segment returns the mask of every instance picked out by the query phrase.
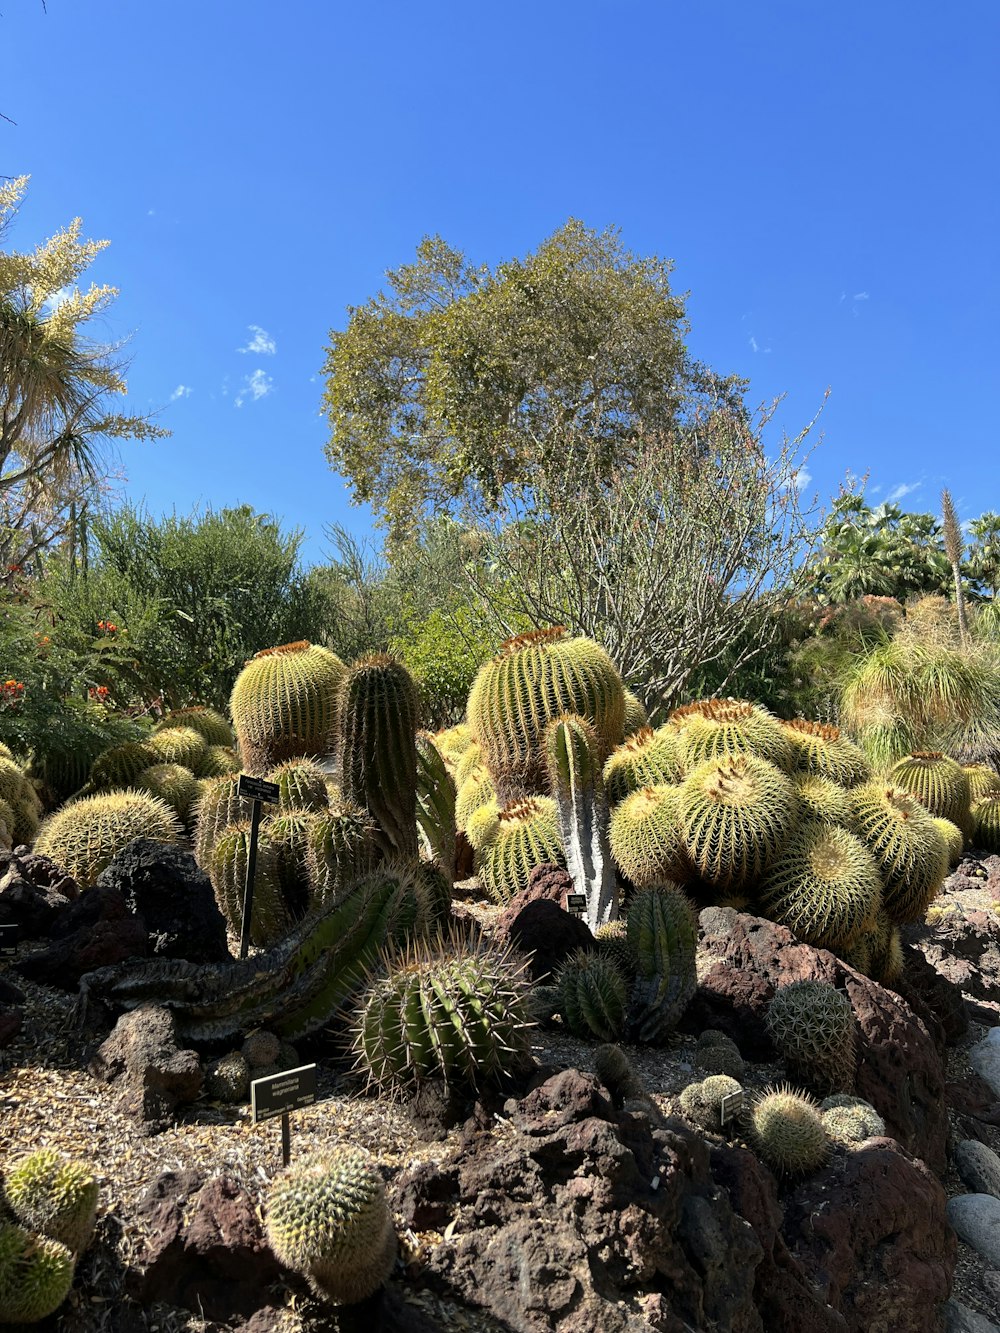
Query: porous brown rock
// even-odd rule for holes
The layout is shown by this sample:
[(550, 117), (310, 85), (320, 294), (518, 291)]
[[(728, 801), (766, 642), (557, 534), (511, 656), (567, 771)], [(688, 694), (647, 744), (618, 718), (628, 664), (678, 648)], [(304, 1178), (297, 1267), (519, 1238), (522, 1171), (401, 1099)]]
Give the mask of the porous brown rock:
[(175, 1106), (195, 1100), (201, 1092), (204, 1074), (196, 1051), (179, 1049), (175, 1016), (166, 1008), (144, 1005), (122, 1016), (108, 1038), (99, 1048), (90, 1066), (91, 1074), (105, 1081), (115, 1082), (123, 1109), (137, 1121), (141, 1132), (149, 1134), (160, 1132), (171, 1125)]
[(568, 956), (576, 950), (593, 944), (593, 937), (584, 920), (572, 916), (551, 899), (540, 897), (524, 902), (512, 916), (508, 915), (518, 902), (519, 893), (511, 901), (504, 915), (506, 924), (497, 926), (495, 937), (498, 942), (510, 944), (528, 957), (528, 972), (533, 981), (545, 981), (558, 969)]
[(68, 991), (76, 991), (81, 977), (88, 972), (132, 958), (145, 956), (147, 952), (147, 932), (144, 922), (129, 911), (121, 894), (114, 889), (94, 887), (89, 889), (55, 916), (48, 933), (54, 943), (17, 961), (17, 970), (28, 979)]
[(32, 940), (46, 938), (56, 914), (67, 906), (68, 899), (51, 886), (37, 886), (26, 878), (13, 864), (0, 878), (0, 919), (5, 923), (17, 924), (21, 937)]

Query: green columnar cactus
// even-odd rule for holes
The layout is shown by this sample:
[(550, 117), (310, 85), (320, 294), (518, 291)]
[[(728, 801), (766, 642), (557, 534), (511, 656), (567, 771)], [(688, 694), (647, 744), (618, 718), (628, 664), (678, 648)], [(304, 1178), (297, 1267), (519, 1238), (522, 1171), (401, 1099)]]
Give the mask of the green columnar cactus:
[(565, 864), (558, 834), (555, 802), (551, 798), (534, 797), (500, 811), (491, 837), (482, 842), (476, 853), (476, 865), (483, 887), (493, 900), (502, 905), (527, 886), (530, 873), (535, 866), (546, 863)]
[(973, 845), (986, 851), (996, 853), (1000, 852), (1000, 792), (991, 792), (981, 798), (972, 811), (972, 841)]
[(136, 787), (160, 798), (186, 823), (194, 803), (199, 795), (199, 783), (190, 769), (179, 764), (162, 763), (152, 765), (141, 773), (136, 781)]
[(830, 780), (810, 773), (798, 772), (792, 774), (792, 781), (799, 808), (799, 819), (829, 823), (849, 827), (852, 821), (853, 809), (849, 790)]
[(104, 751), (95, 759), (91, 768), (88, 786), (92, 792), (133, 786), (141, 773), (147, 768), (163, 761), (162, 755), (150, 745), (142, 742), (127, 742)]
[(842, 735), (838, 727), (799, 718), (782, 723), (793, 746), (793, 761), (795, 770), (824, 777), (844, 787), (850, 788), (871, 780), (871, 768), (866, 757), (859, 747)]
[(446, 758), (429, 734), (422, 732), (417, 736), (417, 821), (420, 852), (424, 858), (437, 864), (453, 884), (455, 875), (457, 826), (456, 821), (456, 787), (455, 780), (448, 768)]
[(587, 923), (592, 932), (618, 916), (617, 882), (608, 839), (609, 818), (596, 735), (588, 723), (580, 717), (570, 716), (551, 723), (546, 734), (546, 756), (549, 787), (555, 801), (559, 836), (576, 891), (585, 895), (587, 902)]
[(217, 711), (201, 706), (191, 706), (170, 711), (154, 726), (154, 733), (181, 727), (191, 728), (201, 734), (207, 746), (234, 748), (236, 741), (235, 734), (229, 722)]
[(240, 761), (235, 748), (215, 745), (208, 745), (204, 753), (194, 769), (195, 776), (200, 779), (238, 774), (240, 770)]
[(724, 1073), (717, 1073), (685, 1087), (679, 1096), (679, 1104), (682, 1114), (699, 1128), (719, 1133), (724, 1129), (721, 1118), (723, 1102), (727, 1098), (744, 1090), (739, 1080)]
[(66, 1246), (57, 1241), (33, 1234), (18, 1224), (0, 1222), (0, 1324), (25, 1324), (36, 1323), (55, 1311), (65, 1299), (71, 1287), (75, 1267), (73, 1255)]
[(627, 686), (624, 690), (624, 737), (628, 738), (649, 725), (648, 714), (644, 704)]
[[(287, 934), (294, 919), (294, 911), (286, 899), (282, 883), (278, 850), (265, 827), (261, 827), (258, 834), (250, 938), (253, 944), (266, 948), (275, 944)], [(249, 855), (251, 830), (249, 823), (237, 823), (228, 826), (214, 842), (207, 868), (217, 903), (233, 934), (240, 937), (242, 928), (243, 904)]]
[(224, 775), (204, 780), (201, 793), (192, 811), (194, 827), (193, 846), (196, 861), (201, 868), (207, 870), (215, 842), (222, 832), (230, 825), (252, 819), (253, 802), (238, 796), (238, 775)]
[(32, 1232), (39, 1233), (66, 1246), (76, 1257), (87, 1248), (93, 1235), (99, 1191), (97, 1179), (85, 1163), (71, 1160), (52, 1148), (43, 1148), (21, 1159), (6, 1174), (0, 1199), (18, 1222)]
[(622, 739), (624, 730), (624, 688), (618, 672), (604, 650), (587, 638), (570, 638), (563, 629), (549, 629), (507, 640), (497, 657), (480, 669), (469, 696), (468, 717), (501, 803), (508, 805), (545, 790), (544, 734), (548, 723), (564, 715), (577, 714), (591, 723), (597, 736), (601, 764)]
[(789, 1176), (806, 1174), (821, 1167), (829, 1155), (830, 1144), (818, 1107), (812, 1098), (795, 1093), (789, 1088), (767, 1089), (755, 1102), (751, 1115), (752, 1140), (759, 1154), (772, 1169)]
[(618, 1045), (609, 1043), (598, 1047), (594, 1054), (594, 1067), (596, 1076), (611, 1094), (616, 1105), (621, 1106), (625, 1101), (635, 1099), (643, 1094), (644, 1088), (631, 1062)]
[(672, 1031), (695, 991), (697, 984), (695, 961), (697, 922), (693, 909), (681, 891), (675, 887), (664, 885), (642, 889), (635, 897), (629, 909), (627, 924), (628, 945), (635, 960), (635, 977), (629, 999), (629, 1031), (638, 1040), (655, 1042), (663, 1039)]
[(854, 830), (874, 856), (884, 882), (883, 905), (894, 925), (921, 920), (947, 874), (948, 864), (947, 846), (932, 817), (916, 797), (900, 788), (887, 784), (871, 783), (853, 790)]
[(944, 839), (948, 854), (948, 863), (950, 868), (956, 867), (962, 859), (965, 845), (965, 839), (961, 828), (947, 818), (933, 817), (934, 824)]
[(359, 1067), (378, 1088), (412, 1090), (429, 1077), (439, 1077), (449, 1086), (479, 1090), (500, 1084), (522, 1071), (530, 1060), (528, 1002), (530, 989), (524, 975), (524, 964), (510, 953), (485, 944), (474, 947), (462, 940), (438, 938), (437, 943), (411, 945), (403, 952), (390, 952), (384, 957), (385, 974), (373, 981), (361, 999), (355, 1030), (355, 1048)]
[(162, 800), (145, 792), (126, 790), (101, 793), (74, 801), (64, 806), (45, 821), (36, 840), (35, 851), (49, 857), (76, 879), (81, 888), (90, 888), (101, 872), (127, 844), (137, 838), (147, 838), (168, 843), (177, 843), (182, 837), (182, 828), (176, 815)]
[(267, 774), (267, 780), (277, 784), (279, 788), (279, 808), (285, 811), (302, 810), (322, 812), (328, 808), (329, 800), (326, 784), (328, 775), (315, 761), (298, 755), (277, 766)]
[(707, 699), (673, 710), (667, 724), (677, 735), (678, 755), (682, 771), (688, 772), (709, 760), (723, 760), (738, 755), (749, 754), (765, 760), (785, 771), (790, 767), (792, 756), (792, 748), (779, 721), (764, 708), (746, 701), (731, 699)]
[(914, 794), (933, 816), (946, 819), (961, 828), (967, 827), (969, 823), (971, 796), (968, 776), (960, 764), (938, 751), (917, 751), (899, 760), (888, 773), (888, 782)]
[(850, 1001), (833, 986), (823, 982), (806, 980), (785, 985), (775, 993), (768, 1007), (766, 1020), (769, 1033), (785, 1060), (791, 1077), (822, 1095), (834, 1092), (848, 1092), (853, 1089), (856, 1063), (856, 1024)]
[(330, 738), (336, 728), (338, 693), (347, 669), (337, 656), (325, 648), (302, 641), (260, 651), (245, 666), (234, 683), (230, 706), (241, 755), (247, 772), (260, 775), (292, 756), (327, 753)]
[(666, 725), (655, 730), (645, 727), (631, 735), (612, 752), (604, 767), (603, 775), (608, 798), (612, 805), (616, 805), (632, 793), (647, 787), (673, 784), (681, 779), (682, 771), (678, 755), (677, 731)]
[(692, 770), (679, 788), (679, 810), (686, 853), (700, 876), (720, 889), (734, 889), (757, 882), (781, 852), (796, 819), (795, 793), (789, 778), (769, 762), (748, 753), (706, 762)]
[(341, 800), (331, 804), (327, 810), (315, 816), (310, 825), (311, 834), (308, 873), (311, 907), (316, 908), (324, 907), (340, 898), (354, 880), (373, 869), (376, 859), (376, 827), (374, 821), (366, 812), (347, 802)]
[(373, 1295), (388, 1277), (396, 1260), (397, 1241), (383, 1181), (374, 1160), (362, 1149), (350, 1144), (339, 1144), (328, 1150), (293, 1161), (273, 1178), (266, 1202), (266, 1228), (269, 1244), (280, 1262), (306, 1277), (317, 1294), (337, 1304), (355, 1304)]
[(1000, 793), (1000, 773), (988, 766), (980, 764), (964, 766), (964, 770), (969, 782), (970, 800), (973, 805), (987, 795), (993, 793)]
[(670, 879), (684, 879), (690, 875), (690, 865), (685, 852), (680, 821), (679, 788), (659, 784), (638, 791), (622, 800), (612, 811), (610, 822), (610, 846), (615, 862), (630, 881), (639, 888)]
[(171, 727), (155, 733), (149, 738), (148, 745), (156, 752), (157, 758), (155, 762), (181, 765), (192, 771), (205, 755), (207, 744), (203, 736), (192, 727)]
[(418, 722), (418, 692), (412, 677), (402, 664), (386, 654), (375, 654), (357, 659), (343, 679), (338, 698), (339, 733), (335, 749), (341, 790), (345, 799), (370, 812), (377, 825), (377, 845), (386, 856), (416, 857), (418, 853), (417, 826), (417, 772), (416, 737)]
[(612, 959), (600, 953), (581, 949), (570, 955), (563, 964), (556, 978), (559, 1010), (571, 1032), (580, 1037), (595, 1037), (606, 1042), (616, 1041), (622, 1034), (625, 1027), (627, 990), (625, 977)]
[(836, 825), (808, 821), (798, 828), (758, 889), (758, 901), (761, 914), (791, 930), (800, 939), (815, 946), (836, 949), (848, 945), (860, 933), (881, 902), (881, 881), (875, 859), (856, 836)]
[(277, 871), (283, 897), (290, 917), (296, 920), (315, 904), (312, 900), (313, 848), (317, 838), (316, 824), (323, 816), (312, 810), (280, 809), (264, 821), (262, 827), (277, 856)]

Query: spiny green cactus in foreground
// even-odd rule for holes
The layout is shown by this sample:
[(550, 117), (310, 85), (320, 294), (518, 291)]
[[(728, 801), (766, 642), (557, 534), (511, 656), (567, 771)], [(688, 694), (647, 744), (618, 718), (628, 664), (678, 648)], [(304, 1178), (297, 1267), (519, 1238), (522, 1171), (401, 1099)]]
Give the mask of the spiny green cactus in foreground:
[(671, 713), (667, 726), (676, 733), (679, 759), (684, 773), (711, 759), (719, 760), (742, 754), (751, 754), (768, 761), (784, 771), (791, 765), (792, 749), (786, 733), (777, 719), (765, 709), (748, 701), (732, 699), (706, 699), (676, 709)]
[(948, 868), (947, 847), (930, 814), (914, 795), (890, 784), (871, 782), (852, 791), (854, 810), (854, 830), (873, 855), (883, 880), (883, 906), (894, 925), (920, 920), (946, 877)]
[(529, 876), (535, 866), (549, 862), (564, 865), (564, 858), (558, 835), (555, 802), (550, 798), (536, 796), (499, 812), (497, 824), (491, 837), (481, 845), (476, 854), (477, 869), (484, 889), (499, 904), (506, 904), (514, 894), (527, 887)]
[(615, 962), (602, 954), (581, 949), (570, 955), (563, 964), (556, 978), (559, 995), (559, 1009), (570, 1031), (581, 1037), (595, 1037), (606, 1042), (613, 1042), (622, 1035), (625, 1025), (627, 990), (625, 977)]
[(405, 666), (387, 654), (374, 654), (357, 659), (344, 677), (338, 695), (338, 737), (335, 749), (342, 796), (370, 813), (376, 822), (376, 843), (386, 856), (414, 857), (418, 854), (417, 825), (417, 765), (416, 740), (419, 707), (417, 687)]
[(280, 1262), (306, 1277), (317, 1294), (337, 1304), (355, 1304), (372, 1295), (386, 1281), (396, 1260), (397, 1241), (384, 1185), (374, 1160), (362, 1148), (341, 1143), (328, 1150), (294, 1160), (272, 1179), (266, 1202), (266, 1229), (269, 1243)]
[(544, 734), (548, 724), (562, 715), (576, 714), (592, 724), (598, 740), (600, 764), (620, 742), (624, 733), (624, 688), (619, 674), (605, 651), (590, 639), (569, 637), (564, 629), (558, 628), (518, 636), (502, 645), (498, 655), (480, 669), (468, 698), (468, 718), (501, 803), (508, 805), (545, 790)]
[(739, 1080), (724, 1073), (718, 1073), (687, 1086), (679, 1096), (679, 1105), (683, 1115), (700, 1128), (718, 1133), (722, 1131), (722, 1106), (725, 1099), (744, 1090)]
[(411, 1090), (430, 1077), (439, 1077), (449, 1086), (476, 1090), (499, 1085), (524, 1070), (530, 1058), (528, 1001), (529, 987), (524, 975), (525, 964), (506, 951), (487, 945), (471, 946), (453, 938), (439, 938), (435, 944), (413, 943), (404, 951), (386, 953), (383, 974), (373, 980), (361, 998), (355, 1030), (355, 1049), (359, 1068), (375, 1086), (388, 1090)]
[(719, 888), (730, 889), (756, 883), (779, 855), (793, 827), (797, 813), (794, 789), (788, 777), (767, 761), (748, 753), (716, 760), (711, 759), (692, 770), (679, 788), (679, 814), (686, 853), (700, 876)]
[(635, 960), (635, 977), (629, 999), (629, 1031), (635, 1039), (652, 1042), (663, 1040), (673, 1029), (697, 988), (696, 964), (697, 919), (689, 902), (677, 887), (662, 884), (639, 891), (630, 905), (627, 922), (628, 945)]
[(829, 1155), (830, 1144), (818, 1106), (813, 1099), (786, 1088), (768, 1089), (755, 1100), (751, 1114), (751, 1136), (758, 1153), (770, 1167), (781, 1174), (792, 1176), (807, 1174), (821, 1167)]
[(228, 720), (215, 710), (202, 706), (194, 705), (188, 707), (171, 710), (154, 726), (154, 734), (163, 731), (183, 727), (191, 728), (201, 734), (207, 746), (224, 747), (233, 747), (235, 743), (235, 735)]
[(828, 1101), (822, 1102), (821, 1117), (825, 1130), (831, 1139), (848, 1148), (853, 1148), (870, 1138), (883, 1136), (887, 1133), (885, 1123), (874, 1107), (860, 1099), (853, 1099), (850, 1104), (828, 1105)]
[(18, 1222), (31, 1231), (39, 1233), (63, 1244), (77, 1257), (84, 1252), (93, 1235), (99, 1191), (97, 1179), (87, 1164), (69, 1159), (54, 1149), (43, 1148), (19, 1160), (4, 1176), (0, 1198)]
[(766, 1020), (769, 1033), (786, 1062), (791, 1076), (821, 1094), (850, 1091), (854, 1085), (856, 1058), (856, 1023), (851, 1005), (846, 996), (828, 983), (806, 980), (785, 985), (775, 993), (768, 1007)]
[(818, 947), (837, 949), (852, 942), (881, 903), (881, 881), (875, 860), (860, 840), (839, 826), (807, 821), (794, 833), (757, 892), (760, 909), (766, 917), (788, 928), (803, 941)]
[(913, 793), (933, 817), (946, 818), (961, 828), (968, 827), (971, 797), (968, 776), (960, 764), (938, 751), (917, 751), (899, 760), (888, 772), (888, 782)]
[(35, 1235), (19, 1225), (0, 1221), (0, 1324), (36, 1323), (58, 1309), (70, 1291), (75, 1265), (73, 1255), (65, 1245), (46, 1237)]
[(48, 857), (76, 879), (81, 888), (91, 887), (101, 872), (127, 844), (137, 838), (146, 838), (167, 843), (177, 843), (182, 835), (182, 828), (176, 815), (165, 802), (147, 792), (127, 790), (97, 794), (74, 801), (64, 806), (47, 819), (40, 830), (35, 846), (37, 852)]
[(301, 641), (259, 651), (245, 666), (234, 683), (229, 706), (246, 772), (261, 775), (292, 756), (326, 754), (336, 724), (338, 691), (348, 669), (335, 654), (322, 647)]
[(604, 765), (603, 776), (609, 802), (614, 806), (629, 795), (644, 788), (662, 784), (670, 785), (680, 780), (682, 773), (678, 752), (677, 731), (665, 725), (655, 730), (647, 726), (628, 736), (612, 753)]
[(975, 846), (989, 852), (1000, 853), (1000, 792), (991, 792), (981, 798), (972, 811), (972, 841)]
[(667, 880), (685, 879), (690, 873), (690, 864), (685, 853), (680, 822), (679, 788), (658, 783), (629, 795), (616, 806), (611, 814), (609, 833), (611, 851), (615, 861), (626, 877), (638, 888)]

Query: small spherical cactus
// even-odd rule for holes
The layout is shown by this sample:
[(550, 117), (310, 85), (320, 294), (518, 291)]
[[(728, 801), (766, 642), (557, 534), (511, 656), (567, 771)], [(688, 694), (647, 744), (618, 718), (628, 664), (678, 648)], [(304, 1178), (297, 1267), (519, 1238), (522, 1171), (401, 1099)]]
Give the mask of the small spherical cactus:
[(281, 1045), (280, 1038), (274, 1033), (263, 1030), (258, 1030), (248, 1035), (244, 1041), (241, 1051), (253, 1071), (277, 1062)]
[(824, 1100), (821, 1104), (822, 1121), (830, 1138), (846, 1147), (853, 1147), (871, 1138), (884, 1136), (886, 1132), (885, 1122), (872, 1105), (862, 1099), (845, 1096), (835, 1096)]
[(251, 1067), (242, 1052), (233, 1051), (223, 1056), (209, 1067), (206, 1079), (206, 1090), (209, 1096), (215, 1100), (228, 1104), (238, 1104), (244, 1102), (249, 1096), (251, 1076)]
[(207, 746), (204, 736), (192, 727), (187, 726), (171, 727), (153, 734), (148, 740), (148, 744), (157, 754), (159, 763), (175, 764), (193, 770), (204, 756)]
[(372, 1295), (385, 1282), (396, 1260), (397, 1241), (383, 1182), (373, 1159), (362, 1148), (342, 1143), (323, 1153), (309, 1155), (291, 1163), (275, 1176), (267, 1198), (266, 1226), (269, 1243), (280, 1262), (307, 1277), (316, 1293), (338, 1304), (355, 1304)]
[(2, 1199), (18, 1222), (31, 1230), (64, 1244), (75, 1256), (81, 1254), (89, 1243), (94, 1229), (99, 1190), (97, 1179), (87, 1164), (69, 1159), (54, 1149), (43, 1148), (23, 1158), (7, 1173), (3, 1183)]
[(16, 1223), (0, 1223), (0, 1324), (36, 1323), (56, 1310), (69, 1294), (76, 1260), (66, 1245), (47, 1237), (36, 1235)]
[(768, 1007), (766, 1020), (769, 1033), (787, 1062), (791, 1076), (822, 1093), (850, 1091), (854, 1086), (856, 1025), (853, 1010), (847, 997), (830, 984), (820, 981), (802, 980), (778, 989)]
[(695, 1069), (707, 1074), (726, 1075), (741, 1081), (746, 1074), (746, 1064), (735, 1042), (723, 1033), (711, 1029), (702, 1033), (696, 1045), (693, 1061)]
[(702, 1129), (718, 1132), (723, 1131), (722, 1116), (723, 1103), (725, 1099), (743, 1091), (741, 1083), (731, 1076), (722, 1073), (712, 1075), (701, 1081), (688, 1085), (682, 1092), (679, 1099), (680, 1108), (684, 1116)]
[(759, 1154), (772, 1169), (789, 1176), (806, 1174), (821, 1167), (829, 1155), (829, 1139), (823, 1124), (818, 1104), (811, 1098), (785, 1088), (767, 1089), (754, 1103), (751, 1114), (752, 1139)]

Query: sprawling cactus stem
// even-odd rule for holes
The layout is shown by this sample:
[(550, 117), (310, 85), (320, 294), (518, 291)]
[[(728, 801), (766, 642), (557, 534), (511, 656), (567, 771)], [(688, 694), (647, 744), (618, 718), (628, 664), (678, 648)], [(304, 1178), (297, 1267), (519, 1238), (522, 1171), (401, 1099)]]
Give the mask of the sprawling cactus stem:
[(372, 654), (358, 659), (347, 672), (339, 696), (339, 734), (335, 749), (343, 797), (371, 813), (379, 828), (378, 844), (385, 855), (416, 858), (418, 851), (417, 826), (417, 759), (416, 742), (418, 706), (417, 688), (405, 666), (386, 654)]
[(559, 831), (567, 866), (577, 891), (585, 894), (587, 899), (587, 923), (592, 932), (618, 916), (617, 883), (608, 840), (609, 813), (604, 791), (598, 742), (592, 727), (579, 716), (571, 715), (549, 724), (546, 740), (546, 754), (550, 789), (555, 800)]
[(448, 769), (446, 759), (431, 736), (422, 731), (417, 738), (417, 820), (422, 855), (439, 866), (453, 884), (455, 875), (456, 845), (456, 782)]

